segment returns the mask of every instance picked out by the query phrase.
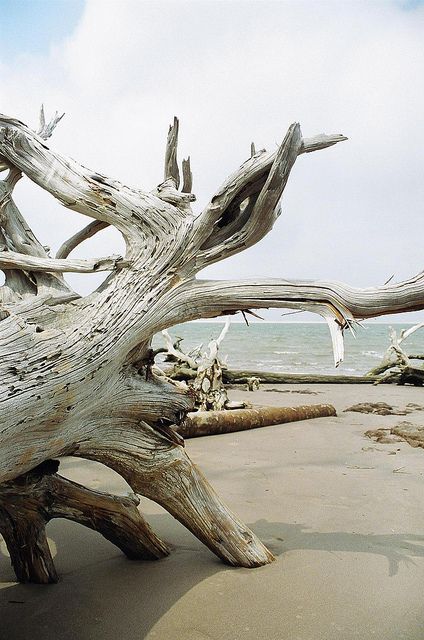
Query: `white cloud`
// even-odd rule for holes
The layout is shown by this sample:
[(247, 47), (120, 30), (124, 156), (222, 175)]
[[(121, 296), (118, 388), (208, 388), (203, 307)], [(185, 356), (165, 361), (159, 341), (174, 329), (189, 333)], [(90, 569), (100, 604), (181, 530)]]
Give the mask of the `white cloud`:
[[(283, 204), (283, 214), (272, 233), (259, 246), (208, 269), (212, 277), (281, 276), (307, 278), (336, 278), (360, 286), (380, 284), (394, 272), (398, 280), (422, 269), (422, 257), (424, 182), (422, 178), (424, 139), (423, 115), (424, 10), (403, 11), (398, 3), (342, 2), (109, 2), (89, 0), (76, 30), (63, 43), (56, 43), (48, 56), (23, 56), (0, 66), (2, 111), (33, 122), (39, 103), (68, 112), (51, 144), (89, 166), (150, 190), (161, 179), (166, 128), (175, 113), (181, 118), (181, 154), (191, 154), (199, 206), (205, 202), (226, 176), (246, 158), (252, 138), (258, 146), (275, 147), (292, 120), (300, 120), (305, 136), (323, 132), (344, 132), (351, 140), (336, 148), (300, 158), (290, 178)], [(33, 187), (22, 185), (18, 196), (23, 210), (44, 240), (57, 247), (64, 237), (82, 224), (73, 213), (62, 214), (59, 205)], [(83, 251), (105, 253), (115, 249), (113, 233), (109, 238), (99, 238)]]

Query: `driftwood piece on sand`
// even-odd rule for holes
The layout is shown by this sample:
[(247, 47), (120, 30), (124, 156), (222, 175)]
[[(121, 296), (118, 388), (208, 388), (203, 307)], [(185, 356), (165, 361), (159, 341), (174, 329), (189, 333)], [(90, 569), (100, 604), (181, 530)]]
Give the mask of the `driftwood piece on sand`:
[[(59, 120), (58, 114), (47, 124), (43, 111), (37, 133), (15, 118), (0, 115), (0, 169), (9, 171), (0, 182), (0, 241), (5, 282), (0, 288), (0, 507), (3, 529), (20, 580), (54, 580), (53, 568), (36, 569), (37, 550), (21, 559), (22, 549), (42, 548), (42, 562), (49, 563), (43, 532), (43, 496), (37, 493), (37, 486), (63, 484), (52, 475), (35, 485), (27, 474), (47, 460), (71, 455), (98, 461), (117, 471), (135, 492), (158, 502), (228, 564), (247, 567), (261, 566), (274, 558), (253, 533), (225, 506), (190, 458), (172, 430), (193, 407), (193, 399), (185, 386), (174, 383), (155, 368), (151, 338), (162, 330), (189, 320), (226, 316), (237, 311), (273, 307), (313, 311), (324, 317), (330, 328), (336, 365), (343, 358), (343, 332), (359, 319), (424, 308), (424, 273), (403, 282), (376, 288), (358, 289), (336, 282), (259, 278), (241, 281), (196, 278), (201, 269), (258, 243), (272, 228), (281, 211), (280, 201), (295, 162), (308, 162), (306, 155), (347, 139), (339, 134), (303, 138), (298, 122), (291, 125), (275, 152), (255, 152), (223, 183), (203, 210), (194, 212), (191, 168), (185, 163), (183, 191), (178, 190), (180, 178), (177, 153), (178, 119), (171, 125), (167, 142), (164, 180), (153, 190), (129, 187), (56, 152), (46, 142)], [(51, 258), (43, 243), (37, 239), (14, 201), (14, 187), (23, 174), (70, 211), (82, 214), (95, 221), (63, 244), (56, 258)], [(79, 262), (67, 257), (78, 244), (109, 224), (117, 228), (125, 240), (126, 256)], [(101, 507), (106, 499), (75, 491), (74, 497), (88, 525), (103, 533), (109, 529), (110, 509)], [(81, 297), (63, 279), (63, 272), (76, 269), (85, 273), (107, 268), (111, 272), (96, 291)], [(123, 517), (114, 537), (124, 548), (133, 537), (133, 522)], [(150, 547), (158, 547), (153, 533), (143, 528)], [(125, 135), (125, 122), (117, 135)]]
[[(222, 378), (223, 366), (218, 354), (220, 346), (230, 326), (230, 318), (228, 317), (218, 337), (210, 341), (206, 350), (202, 355), (201, 351), (202, 345), (197, 349), (197, 355), (185, 354), (179, 347), (180, 339), (175, 343), (166, 330), (161, 332), (166, 344), (166, 362), (174, 362), (174, 366), (165, 372), (171, 379), (185, 381), (192, 380), (190, 387), (193, 393), (195, 407), (201, 411), (216, 410), (221, 410), (227, 407), (229, 400)], [(191, 372), (184, 376), (185, 371)]]
[(336, 409), (330, 404), (318, 404), (293, 407), (281, 407), (257, 406), (249, 408), (224, 411), (201, 411), (188, 413), (185, 419), (177, 428), (178, 432), (185, 438), (221, 434), (247, 430), (274, 425), (322, 417), (336, 416)]
[(246, 370), (231, 370), (227, 369), (223, 371), (223, 379), (225, 383), (234, 384), (246, 384), (250, 378), (255, 377), (259, 379), (260, 383), (267, 384), (339, 384), (370, 384), (374, 379), (367, 376), (360, 376), (321, 374), (298, 374), (269, 372)]
[(424, 386), (424, 368), (413, 365), (410, 360), (420, 360), (424, 359), (424, 355), (420, 354), (414, 355), (407, 355), (400, 344), (418, 330), (424, 327), (424, 321), (400, 332), (399, 336), (394, 328), (390, 327), (390, 345), (385, 354), (381, 363), (369, 371), (366, 375), (370, 378), (378, 377), (373, 384), (377, 384), (391, 382), (396, 382), (401, 385), (408, 384), (416, 386)]

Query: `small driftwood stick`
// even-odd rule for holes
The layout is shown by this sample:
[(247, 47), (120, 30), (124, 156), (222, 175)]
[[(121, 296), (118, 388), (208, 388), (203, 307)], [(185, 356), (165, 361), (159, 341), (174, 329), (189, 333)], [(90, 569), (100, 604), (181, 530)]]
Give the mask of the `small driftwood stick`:
[(292, 407), (257, 407), (246, 409), (239, 409), (224, 411), (201, 411), (189, 413), (177, 430), (185, 438), (228, 433), (274, 425), (322, 417), (336, 416), (336, 410), (332, 405), (326, 404)]

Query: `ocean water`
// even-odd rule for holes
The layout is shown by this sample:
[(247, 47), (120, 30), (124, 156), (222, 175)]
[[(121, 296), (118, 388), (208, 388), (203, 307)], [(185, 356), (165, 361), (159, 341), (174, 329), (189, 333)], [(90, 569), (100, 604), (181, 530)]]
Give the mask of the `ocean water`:
[[(282, 323), (254, 322), (249, 325), (233, 322), (220, 348), (220, 354), (231, 369), (253, 369), (265, 371), (303, 373), (332, 374), (363, 374), (378, 364), (389, 345), (389, 332), (390, 324), (376, 323), (365, 324), (357, 329), (355, 338), (346, 330), (345, 335), (345, 360), (336, 370), (334, 366), (331, 341), (327, 325), (323, 323)], [(173, 327), (168, 331), (173, 338), (182, 337), (181, 349), (187, 353), (201, 345), (205, 348), (211, 339), (218, 337), (223, 324), (215, 322), (191, 322)], [(416, 332), (402, 344), (406, 353), (424, 353), (424, 327)], [(164, 346), (163, 338), (158, 334), (154, 339), (154, 347)], [(392, 325), (398, 332), (413, 325), (407, 324)]]

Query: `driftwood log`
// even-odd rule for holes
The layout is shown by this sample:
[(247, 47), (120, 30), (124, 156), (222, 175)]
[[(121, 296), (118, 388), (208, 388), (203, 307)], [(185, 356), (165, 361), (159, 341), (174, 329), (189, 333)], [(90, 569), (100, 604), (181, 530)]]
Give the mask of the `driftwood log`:
[[(380, 380), (379, 376), (365, 375), (351, 375), (319, 374), (307, 373), (309, 374), (284, 373), (254, 370), (244, 370), (222, 369), (222, 379), (225, 384), (242, 384), (246, 385), (252, 378), (257, 378), (261, 384), (311, 384), (315, 383), (320, 384), (369, 384)], [(166, 370), (166, 374), (175, 380), (182, 381), (195, 379), (197, 371), (181, 365), (178, 369)]]
[[(57, 514), (45, 506), (62, 504), (63, 482), (44, 472), (35, 480), (31, 472), (45, 461), (67, 455), (99, 461), (120, 473), (136, 493), (158, 502), (227, 563), (252, 568), (272, 561), (272, 555), (250, 530), (229, 511), (188, 456), (173, 429), (193, 406), (192, 396), (155, 370), (150, 343), (153, 335), (180, 322), (231, 314), (238, 310), (277, 307), (313, 311), (325, 317), (331, 330), (336, 365), (343, 358), (343, 332), (360, 319), (424, 308), (424, 274), (376, 288), (358, 289), (340, 283), (271, 279), (214, 281), (195, 278), (200, 270), (259, 242), (271, 229), (280, 212), (280, 199), (296, 159), (347, 139), (340, 134), (303, 138), (298, 124), (291, 125), (276, 152), (254, 152), (217, 191), (203, 210), (193, 213), (192, 173), (188, 160), (184, 163), (182, 191), (177, 160), (178, 120), (169, 129), (163, 182), (151, 191), (126, 186), (52, 150), (46, 143), (60, 117), (46, 123), (43, 112), (37, 133), (12, 117), (0, 116), (0, 170), (9, 170), (0, 184), (0, 259), (6, 282), (0, 289), (0, 521), (19, 579), (45, 581), (55, 577), (43, 535), (43, 519)], [(14, 187), (23, 174), (54, 197), (62, 205), (95, 221), (64, 243), (54, 259), (35, 236), (13, 200)], [(116, 226), (126, 241), (126, 255), (74, 261), (68, 254), (82, 241), (108, 225)], [(106, 521), (117, 506), (113, 497), (88, 495), (76, 488), (68, 501), (80, 504), (78, 517), (104, 534), (111, 531)], [(165, 551), (149, 528), (122, 517), (111, 535), (125, 549), (141, 553), (139, 540), (157, 556)], [(110, 273), (98, 290), (81, 298), (62, 278), (65, 271), (91, 272), (106, 268)]]
[(336, 409), (331, 405), (325, 404), (291, 407), (263, 407), (257, 406), (249, 408), (224, 411), (199, 411), (187, 414), (186, 418), (177, 428), (178, 433), (185, 438), (222, 434), (247, 430), (269, 426), (316, 418), (336, 416)]

